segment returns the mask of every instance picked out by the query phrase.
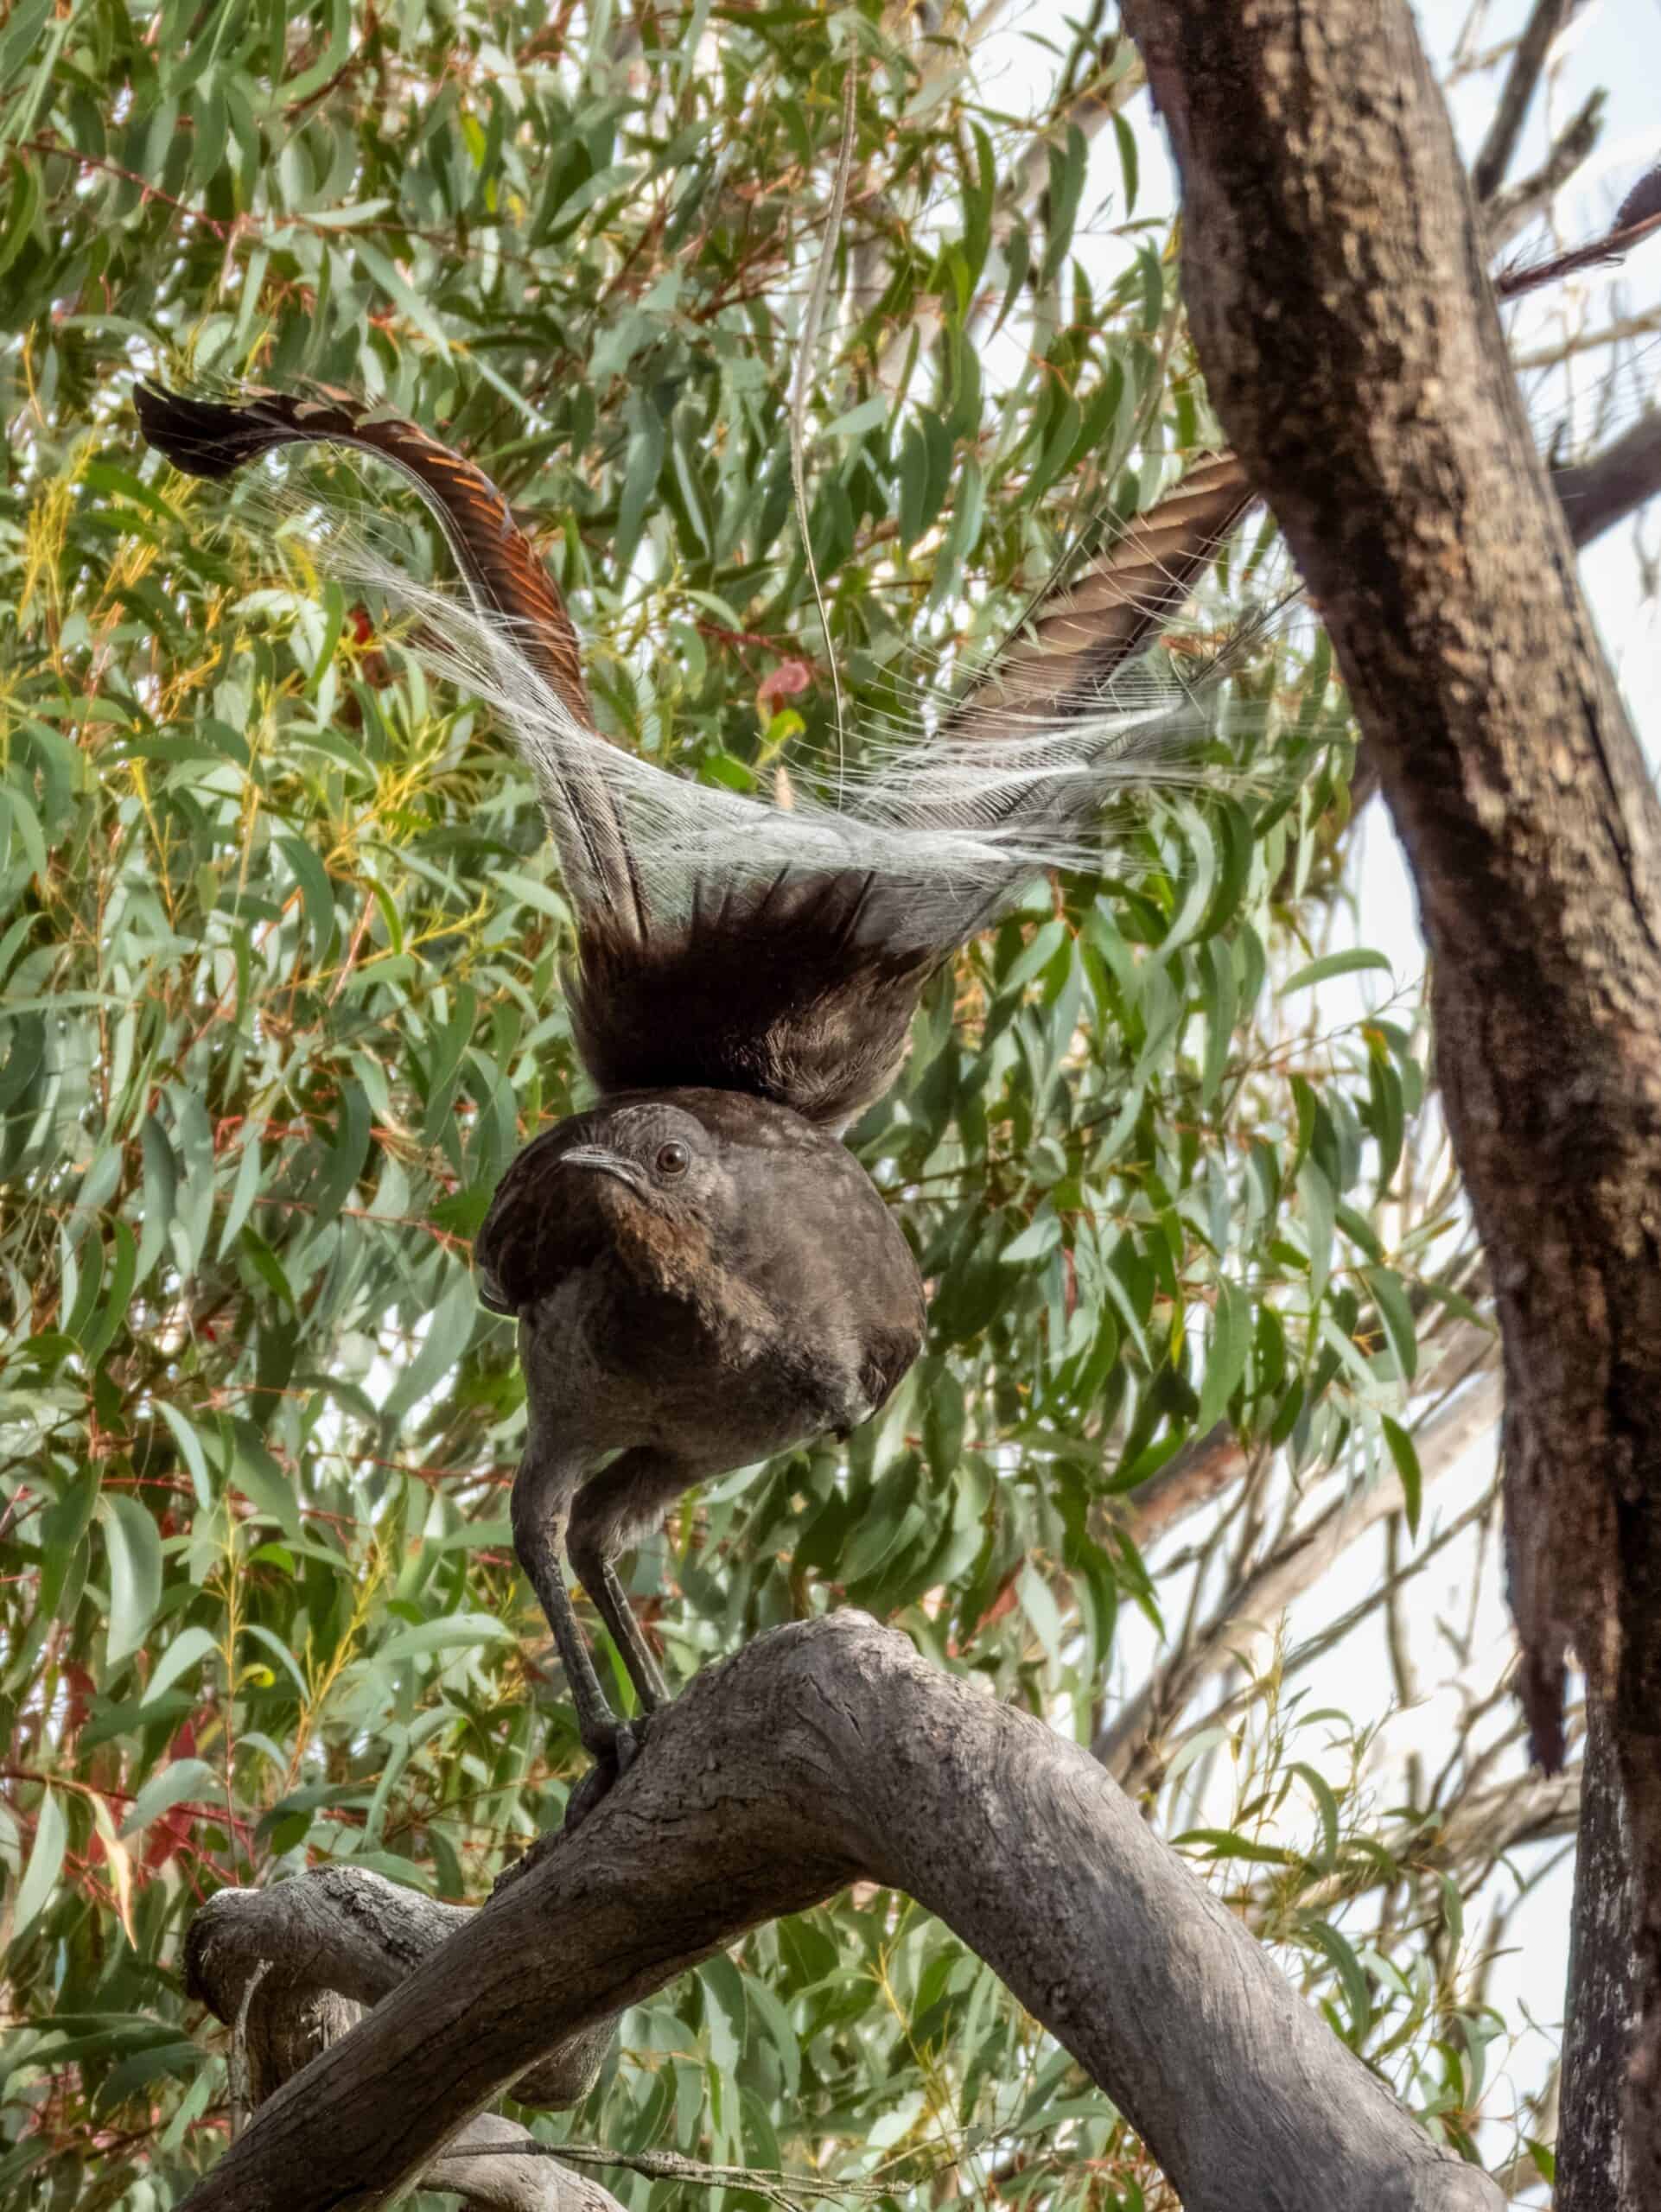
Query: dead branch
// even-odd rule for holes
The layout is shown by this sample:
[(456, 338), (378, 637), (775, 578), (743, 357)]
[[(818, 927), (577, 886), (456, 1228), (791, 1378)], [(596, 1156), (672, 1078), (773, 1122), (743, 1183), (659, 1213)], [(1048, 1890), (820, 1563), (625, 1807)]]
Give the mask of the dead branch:
[[(1405, 1503), (1400, 1478), (1392, 1474), (1327, 1508), (1314, 1522), (1296, 1529), (1225, 1595), (1211, 1619), (1201, 1625), (1186, 1648), (1174, 1654), (1098, 1738), (1092, 1750), (1124, 1787), (1136, 1792), (1153, 1784), (1168, 1748), (1161, 1739), (1206, 1682), (1227, 1668), (1238, 1652), (1260, 1646), (1294, 1599), (1322, 1581), (1337, 1559)], [(1419, 1432), (1422, 1475), (1427, 1490), (1500, 1417), (1501, 1401), (1496, 1351), (1492, 1371), (1480, 1375)]]
[(1594, 91), (1553, 141), (1543, 161), (1532, 173), (1497, 192), (1483, 207), (1483, 234), (1490, 253), (1496, 253), (1511, 242), (1536, 216), (1543, 213), (1561, 189), (1590, 156), (1601, 136), (1607, 95), (1601, 88)]
[(1588, 461), (1555, 469), (1552, 480), (1578, 548), (1612, 528), (1661, 491), (1661, 410), (1642, 418)]
[[(474, 1915), (468, 1909), (441, 1904), (362, 1868), (327, 1866), (266, 1891), (224, 1890), (211, 1898), (191, 1922), (184, 1961), (188, 1991), (234, 2029), (233, 2056), (246, 2070), (251, 2103), (261, 2106), (299, 2069), (348, 2033), (365, 2012)], [(459, 2131), (424, 2184), (460, 2193), (476, 2212), (615, 2212), (616, 2201), (600, 2186), (550, 2163), (525, 2128), (504, 2119), (481, 2113)], [(615, 2026), (608, 2018), (574, 2037), (514, 2084), (520, 2103), (559, 2109), (579, 2103), (592, 2087)]]
[(1552, 43), (1572, 12), (1576, 0), (1537, 0), (1518, 41), (1495, 110), (1471, 171), (1471, 188), (1480, 201), (1491, 200), (1508, 172)]
[[(1144, 1550), (1244, 1479), (1257, 1447), (1241, 1440), (1225, 1420), (1182, 1446), (1158, 1472), (1113, 1505), (1114, 1517), (1140, 1550)], [(1416, 1416), (1427, 1400), (1439, 1399), (1492, 1357), (1495, 1341), (1491, 1330), (1464, 1322), (1448, 1334), (1446, 1313), (1421, 1298), (1420, 1372), (1413, 1392)], [(1373, 1324), (1365, 1316), (1357, 1327), (1364, 1335)]]
[[(426, 2172), (445, 2141), (520, 2075), (757, 1923), (806, 1906), (859, 1878), (907, 1891), (971, 1943), (1133, 2120), (1191, 2212), (1272, 2202), (1286, 2212), (1322, 2212), (1335, 2198), (1427, 2212), (1499, 2212), (1487, 2177), (1441, 2151), (1290, 1988), (1239, 1923), (1149, 1829), (1086, 1751), (922, 1661), (905, 1639), (847, 1612), (773, 1633), (704, 1675), (654, 1721), (648, 1751), (574, 1834), (547, 1840), (457, 1931), (430, 1950), (360, 2024), (291, 2078), (186, 2202), (194, 2212), (321, 2212), (349, 2201), (366, 2212)], [(259, 1955), (276, 1948), (272, 1921), (302, 1883), (220, 1895), (213, 1913), (264, 1915)], [(328, 1957), (313, 1944), (303, 1973), (327, 1975)]]

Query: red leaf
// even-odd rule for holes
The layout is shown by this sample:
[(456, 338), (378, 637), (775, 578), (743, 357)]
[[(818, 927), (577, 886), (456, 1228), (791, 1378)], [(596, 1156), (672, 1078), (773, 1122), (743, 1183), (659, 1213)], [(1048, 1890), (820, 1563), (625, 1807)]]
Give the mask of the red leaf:
[(792, 658), (780, 662), (763, 679), (757, 690), (757, 708), (763, 715), (771, 716), (780, 701), (799, 694), (811, 687), (814, 678), (811, 664), (802, 659)]

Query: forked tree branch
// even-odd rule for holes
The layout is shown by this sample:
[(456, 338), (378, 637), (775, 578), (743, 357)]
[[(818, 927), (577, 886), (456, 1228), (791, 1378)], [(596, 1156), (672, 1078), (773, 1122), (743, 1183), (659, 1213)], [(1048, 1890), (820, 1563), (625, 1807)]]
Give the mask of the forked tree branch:
[[(434, 1900), (364, 1868), (335, 1864), (264, 1890), (225, 1889), (214, 1894), (193, 1918), (184, 1949), (187, 1989), (235, 2031), (256, 2107), (275, 2094), (292, 2075), (350, 2032), (366, 2009), (387, 1994), (449, 1936), (474, 1922), (474, 1911)], [(552, 2164), (524, 2128), (504, 2118), (480, 2113), (449, 2141), (440, 2167), (423, 2177), (425, 2186), (460, 2194), (468, 2212), (618, 2212), (616, 2200), (595, 2182)], [(608, 2018), (571, 2038), (516, 2082), (513, 2094), (519, 2103), (557, 2110), (580, 2103), (595, 2081), (615, 2024)]]
[[(368, 2212), (429, 2169), (436, 2150), (522, 2074), (758, 1923), (805, 1907), (862, 1878), (905, 1891), (936, 1913), (996, 1969), (1137, 2126), (1190, 2212), (1236, 2212), (1245, 2204), (1325, 2212), (1336, 2202), (1417, 2212), (1499, 2212), (1488, 2177), (1441, 2150), (1293, 1991), (1234, 1917), (1146, 1825), (1086, 1751), (920, 1659), (906, 1639), (848, 1612), (773, 1633), (700, 1677), (655, 1720), (645, 1755), (574, 1834), (550, 1839), (351, 2031), (280, 2089), (187, 2202), (188, 2212)], [(279, 1910), (280, 1889), (219, 1912)]]

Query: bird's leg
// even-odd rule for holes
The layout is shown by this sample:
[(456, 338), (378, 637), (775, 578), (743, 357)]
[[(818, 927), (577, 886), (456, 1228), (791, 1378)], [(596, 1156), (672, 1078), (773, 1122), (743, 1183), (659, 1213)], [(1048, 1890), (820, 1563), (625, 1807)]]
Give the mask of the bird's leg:
[(522, 1460), (512, 1493), (511, 1515), (517, 1556), (536, 1593), (555, 1638), (576, 1711), (581, 1741), (601, 1764), (621, 1773), (631, 1763), (637, 1746), (634, 1734), (612, 1713), (571, 1606), (561, 1557), (570, 1522), (576, 1477), (538, 1452), (533, 1442)]
[(572, 1509), (568, 1548), (572, 1566), (607, 1624), (646, 1713), (649, 1714), (668, 1700), (668, 1691), (653, 1653), (612, 1564), (618, 1553), (638, 1535), (653, 1526), (669, 1504), (700, 1477), (699, 1466), (654, 1446), (637, 1446), (588, 1478)]
[(579, 1546), (574, 1534), (570, 1548), (571, 1564), (613, 1637), (644, 1712), (649, 1714), (668, 1701), (668, 1691), (657, 1662), (609, 1559), (589, 1556)]

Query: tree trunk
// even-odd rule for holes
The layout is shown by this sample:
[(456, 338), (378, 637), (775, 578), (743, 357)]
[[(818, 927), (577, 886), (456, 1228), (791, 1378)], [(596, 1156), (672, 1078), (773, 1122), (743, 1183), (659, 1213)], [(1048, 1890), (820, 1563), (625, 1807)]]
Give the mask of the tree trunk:
[(1570, 2009), (1564, 2036), (1554, 2212), (1640, 2212), (1640, 2198), (1629, 2184), (1623, 2142), (1623, 2088), (1633, 2024), (1635, 1999), (1631, 1853), (1609, 1728), (1597, 1700), (1588, 1707), (1569, 1965)]
[[(187, 2202), (188, 2212), (322, 2212), (348, 2201), (365, 2212), (428, 2170), (438, 2148), (534, 2063), (560, 2057), (573, 2084), (586, 2063), (573, 2041), (762, 1919), (803, 1908), (857, 1878), (908, 1891), (979, 1952), (1136, 2124), (1191, 2212), (1327, 2212), (1333, 2202), (1402, 2212), (1499, 2212), (1499, 2195), (1485, 2174), (1441, 2149), (1292, 1990), (1238, 1922), (1148, 1827), (1087, 1751), (920, 1659), (905, 1639), (849, 1612), (772, 1634), (702, 1676), (655, 1720), (647, 1752), (575, 1833), (547, 1840), (455, 1935), (423, 1923), (397, 1955), (435, 1943), (353, 2031), (285, 2083)], [(379, 1974), (350, 1910), (336, 1938), (321, 1933), (344, 1901), (285, 1903), (297, 1881), (264, 1893), (225, 1891), (210, 1909), (218, 1923), (191, 1947), (199, 1981), (236, 1951), (215, 2002), (227, 2008), (254, 1952), (287, 1953), (284, 1916), (294, 1915), (309, 1983), (328, 1982), (332, 1942), (359, 1987)], [(263, 1916), (256, 1942), (232, 1943), (236, 1914)]]
[(1214, 405), (1257, 486), (1271, 503), (1323, 613), (1415, 875), (1433, 969), (1438, 1062), (1451, 1133), (1487, 1253), (1505, 1353), (1505, 1451), (1511, 1600), (1523, 1643), (1522, 1692), (1537, 1751), (1550, 1767), (1561, 1762), (1563, 1662), (1572, 1643), (1607, 1707), (1633, 1857), (1641, 2008), (1626, 2155), (1637, 2202), (1661, 2202), (1661, 2140), (1655, 2085), (1661, 1951), (1661, 814), (1577, 585), (1571, 543), (1531, 440), (1485, 275), (1476, 225), (1446, 115), (1402, 0), (1123, 0), (1181, 168), (1190, 317)]

